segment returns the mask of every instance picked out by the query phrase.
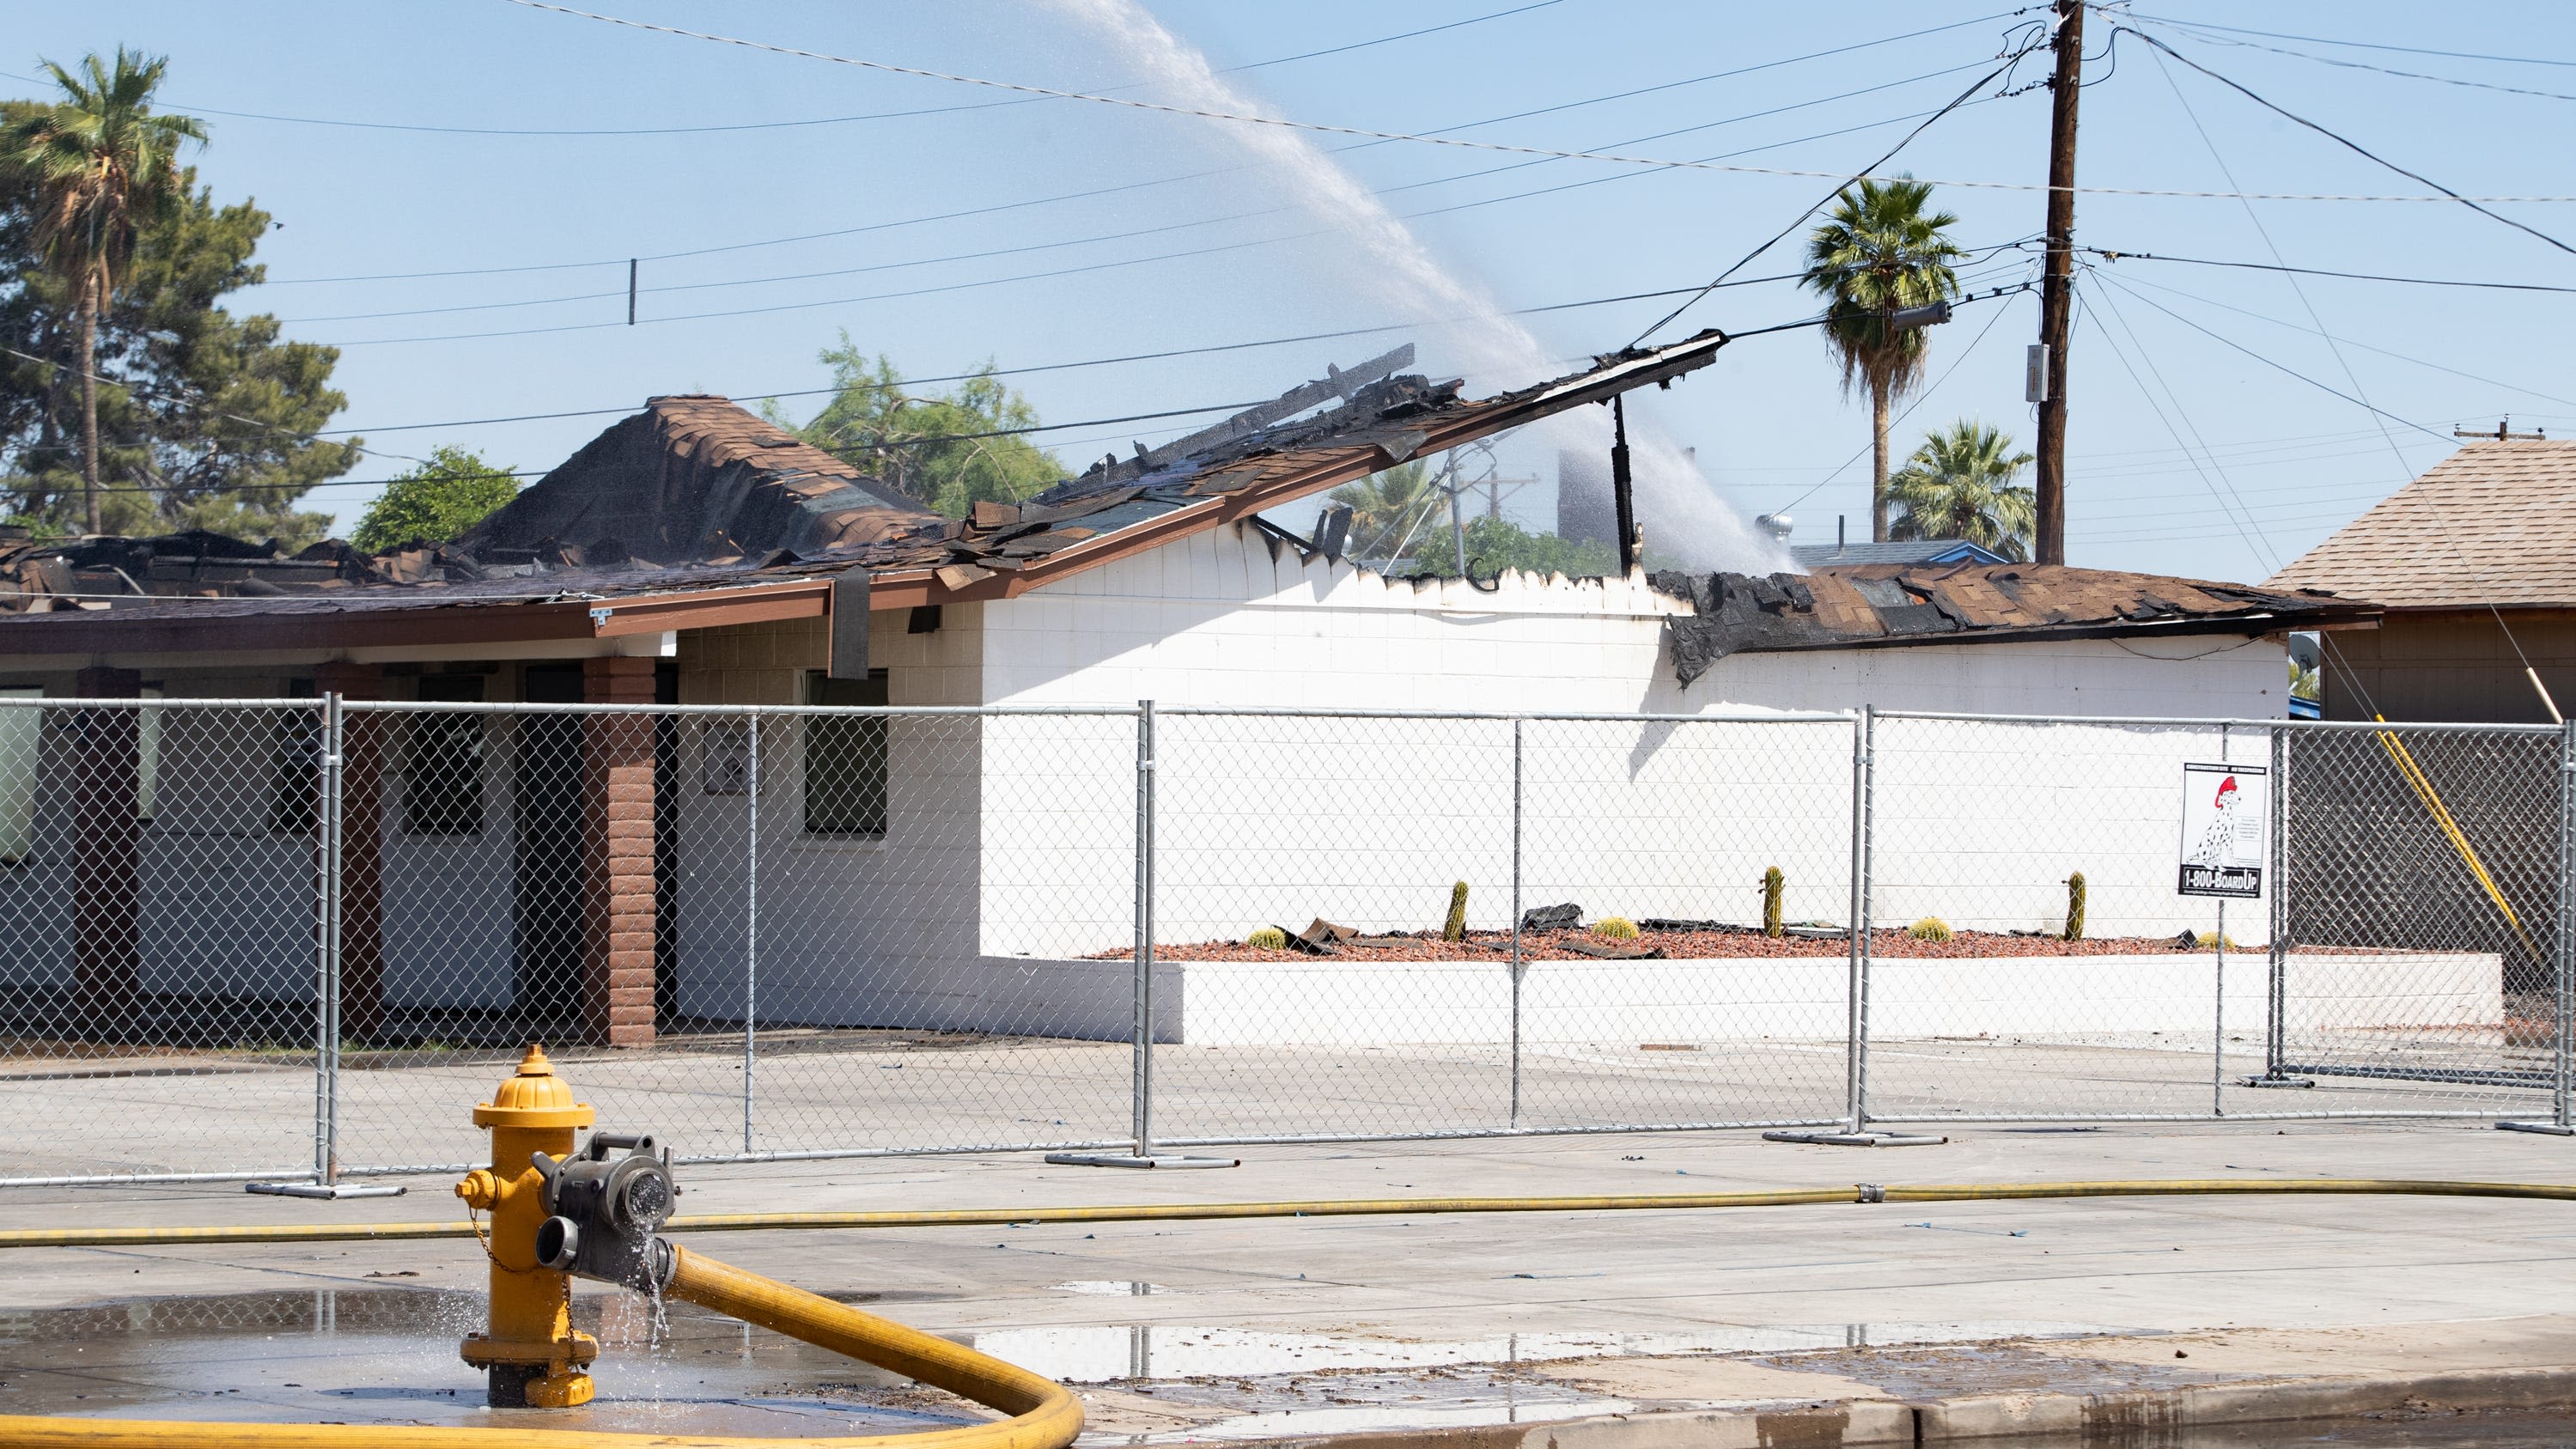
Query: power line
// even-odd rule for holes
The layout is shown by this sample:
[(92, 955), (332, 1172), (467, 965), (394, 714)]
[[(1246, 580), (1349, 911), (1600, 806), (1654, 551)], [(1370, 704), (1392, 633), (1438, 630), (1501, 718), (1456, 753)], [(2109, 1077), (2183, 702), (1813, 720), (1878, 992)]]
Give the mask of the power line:
[[(579, 138), (711, 134), (813, 127), (991, 109), (1031, 104), (1047, 98), (1036, 98), (795, 120), (670, 127), (607, 128), (507, 128), (409, 124), (234, 111), (171, 101), (170, 106), (214, 116), (278, 123), (394, 132), (501, 137), (556, 137)], [(1483, 23), (1559, 4), (1563, 0), (1536, 0), (1512, 8), (1374, 39), (1224, 68), (1216, 73), (1229, 74), (1344, 53)], [(36, 78), (0, 71), (0, 77), (32, 84), (43, 84)]]
[[(642, 287), (643, 296), (691, 292), (836, 277), (1007, 256), (1144, 237), (1291, 212), (1298, 208), (1283, 205), (1131, 230), (1010, 247), (776, 276)], [(333, 314), (281, 319), (292, 325), (565, 305), (629, 295), (623, 288), (563, 296), (347, 314)], [(1689, 127), (1683, 131), (1706, 130), (1929, 79), (1971, 67), (1959, 66), (1830, 96)], [(1372, 190), (1379, 197), (1547, 164), (1544, 160), (1521, 162)], [(1742, 156), (1933, 114), (1921, 112), (1725, 153)], [(1545, 188), (1498, 196), (1406, 215), (1404, 219), (1489, 205), (1566, 188)], [(1262, 244), (1299, 240), (1327, 233), (1310, 230), (1265, 240)], [(1575, 185), (1587, 185), (1653, 173), (1624, 172)], [(1194, 251), (1166, 254), (1161, 260), (1204, 254)]]
[(2467, 52), (2332, 38), (2289, 34), (2230, 26), (2200, 20), (2180, 21), (2170, 17), (2123, 11), (2119, 14), (2126, 18), (2274, 39), (2440, 57), (2559, 67), (2576, 67), (2576, 61), (2544, 57)]
[(2137, 260), (2426, 286), (2576, 294), (2576, 286), (2469, 279), (2430, 278), (2337, 270), (2237, 260), (2199, 258), (2126, 250), (2085, 247), (2077, 249), (2113, 262)]
[[(2423, 368), (2544, 400), (2566, 404), (2576, 400), (2531, 389), (2518, 384), (2471, 373), (2404, 353), (2342, 337), (2179, 289), (2138, 278), (2120, 278), (2118, 284), (2143, 287), (2321, 338), (2334, 345), (2355, 348)], [(2108, 282), (2116, 280), (2105, 273), (2102, 279)]]
[[(2020, 12), (2008, 11), (1746, 66), (1456, 124), (1424, 133), (1439, 135), (1605, 103), (1793, 65), (1975, 25)], [(640, 256), (639, 260), (662, 261), (845, 236), (1156, 187), (1226, 174), (1241, 168), (1222, 167), (1139, 182), (851, 228)], [(624, 266), (629, 258), (610, 258), (593, 261), (334, 277), (269, 279), (267, 285), (298, 285), (490, 275)], [(1031, 103), (1022, 100), (943, 109), (974, 109)], [(1370, 141), (1339, 150), (1366, 149), (1386, 142)]]
[[(1854, 183), (1848, 179), (1804, 209), (1783, 228), (1730, 265), (1697, 294), (1683, 301), (1640, 333), (1629, 345), (1633, 348), (1676, 319), (1738, 271), (1784, 239)], [(2004, 57), (2002, 63), (1929, 115), (1877, 159), (1861, 169), (1863, 173), (1871, 173), (1891, 159), (1938, 120), (1964, 104), (1987, 85), (2012, 70), (2035, 47), (2027, 43)]]
[[(2444, 196), (2492, 220), (2535, 237), (2561, 251), (2576, 255), (2576, 247), (2533, 227), (2488, 209), (2479, 199), (2468, 197), (2422, 174), (2388, 160), (2323, 125), (2284, 108), (2234, 80), (2186, 56), (2162, 40), (2146, 32), (2114, 21), (2114, 32), (2135, 35), (2150, 46), (2235, 91), (2276, 114), (2329, 139), (2385, 169), (2441, 192)], [(509, 3), (534, 3), (534, 0), (509, 0)]]
[(2302, 59), (2329, 66), (2375, 73), (2391, 76), (2517, 95), (2566, 101), (2576, 100), (2576, 94), (2561, 93), (2472, 79), (2405, 70), (2254, 42), (2201, 33), (2198, 26), (2187, 22), (2166, 21), (2160, 22), (2203, 43), (2255, 50)]
[[(1267, 117), (1029, 85), (820, 52), (617, 17), (536, 0), (502, 0), (506, 3), (625, 27), (867, 69), (1159, 113), (1385, 141), (1399, 141), (1505, 153), (1659, 168), (1698, 169), (1740, 174), (1829, 179), (1847, 184), (1859, 180), (1927, 180), (1934, 185), (2022, 192), (2049, 190), (2047, 185), (1975, 179), (1850, 176), (1835, 171), (1726, 165), (1592, 151), (1539, 147)], [(2427, 202), (2442, 199), (2409, 194), (2242, 193), (2258, 199), (2357, 202)], [(2076, 186), (2077, 193), (2171, 198), (2232, 199), (2240, 193), (2143, 188)], [(2455, 202), (2535, 203), (2576, 201), (2576, 196), (2449, 196)]]

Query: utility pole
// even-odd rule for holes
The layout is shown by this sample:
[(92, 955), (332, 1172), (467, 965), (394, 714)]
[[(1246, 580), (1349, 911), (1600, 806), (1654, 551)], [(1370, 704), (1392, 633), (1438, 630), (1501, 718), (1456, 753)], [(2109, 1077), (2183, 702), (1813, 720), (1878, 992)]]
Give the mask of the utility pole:
[(2036, 493), (2036, 560), (2042, 564), (2065, 563), (2065, 467), (2066, 399), (2072, 295), (2075, 158), (2082, 55), (2082, 27), (2086, 0), (2056, 0), (2055, 68), (2051, 83), (2052, 113), (2040, 343), (2045, 350), (2045, 395), (2039, 400)]

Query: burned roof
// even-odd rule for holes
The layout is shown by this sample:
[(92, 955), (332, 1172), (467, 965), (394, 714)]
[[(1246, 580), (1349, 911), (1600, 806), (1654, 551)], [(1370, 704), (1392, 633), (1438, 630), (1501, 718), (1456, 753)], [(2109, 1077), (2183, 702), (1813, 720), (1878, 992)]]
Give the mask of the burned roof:
[[(1406, 352), (1292, 390), (1250, 415), (1126, 460), (1108, 459), (1020, 504), (979, 503), (966, 519), (943, 518), (721, 397), (663, 396), (608, 430), (457, 543), (366, 555), (335, 541), (286, 559), (271, 548), (223, 540), (224, 568), (153, 564), (171, 578), (129, 579), (75, 561), (141, 546), (161, 561), (165, 540), (85, 540), (72, 545), (24, 543), (0, 557), (0, 611), (18, 611), (5, 652), (126, 647), (250, 647), (465, 638), (582, 638), (827, 613), (830, 583), (855, 571), (869, 576), (873, 608), (1012, 596), (1082, 570), (1348, 482), (1421, 453), (1440, 451), (1705, 366), (1728, 339), (1713, 329), (1672, 345), (1607, 354), (1587, 369), (1531, 387), (1470, 401), (1456, 383), (1413, 374), (1369, 376)], [(446, 616), (432, 629), (387, 621), (432, 612)], [(1306, 417), (1288, 416), (1325, 400), (1336, 404)], [(226, 621), (263, 620), (248, 632)]]
[(782, 550), (814, 554), (940, 523), (939, 517), (919, 501), (864, 475), (857, 467), (719, 396), (675, 395), (650, 398), (644, 411), (612, 426), (459, 540), (458, 550), (479, 560), (573, 547), (588, 561), (737, 562)]
[(2393, 608), (2576, 605), (2576, 442), (2511, 440), (2466, 445), (2361, 515), (2267, 581), (2269, 586), (2321, 588), (2372, 599)]
[(1944, 566), (1881, 564), (1824, 568), (1806, 576), (1656, 573), (1651, 581), (1658, 590), (1692, 602), (1695, 613), (1667, 619), (1677, 677), (1685, 687), (1721, 659), (1735, 653), (2149, 633), (2268, 633), (2375, 621), (2378, 607), (2307, 590), (2287, 591), (2064, 565), (1963, 563)]

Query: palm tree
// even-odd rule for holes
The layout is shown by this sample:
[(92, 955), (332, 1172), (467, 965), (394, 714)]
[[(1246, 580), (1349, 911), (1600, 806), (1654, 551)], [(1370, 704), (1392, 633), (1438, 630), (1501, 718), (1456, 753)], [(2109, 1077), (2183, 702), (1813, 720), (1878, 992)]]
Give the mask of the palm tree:
[(1978, 543), (2014, 561), (2026, 560), (2036, 515), (2034, 490), (2011, 481), (2033, 461), (2031, 453), (2012, 453), (2013, 441), (1994, 427), (1963, 418), (1929, 436), (1887, 484), (1887, 496), (1904, 510), (1889, 532), (1897, 539), (1963, 539)]
[(83, 404), (83, 484), (89, 532), (100, 529), (96, 355), (98, 326), (132, 253), (139, 226), (167, 211), (181, 185), (175, 158), (182, 143), (206, 139), (203, 125), (192, 117), (151, 114), (150, 98), (166, 72), (167, 61), (118, 48), (112, 68), (92, 53), (77, 75), (52, 62), (44, 63), (64, 98), (22, 118), (0, 135), (0, 163), (22, 172), (39, 198), (32, 243), (77, 299), (77, 364)]
[(1358, 557), (1402, 559), (1428, 540), (1438, 537), (1434, 516), (1445, 513), (1448, 499), (1427, 459), (1416, 458), (1333, 491), (1330, 501), (1353, 508), (1351, 553)]
[(1858, 381), (1870, 392), (1873, 430), (1872, 536), (1876, 542), (1888, 540), (1889, 427), (1892, 403), (1920, 382), (1928, 345), (1921, 331), (1892, 326), (1892, 313), (1956, 296), (1958, 288), (1951, 264), (1964, 255), (1945, 233), (1958, 219), (1948, 212), (1925, 213), (1931, 185), (1902, 178), (1886, 182), (1864, 181), (1842, 193), (1827, 220), (1809, 238), (1804, 285), (1829, 299), (1824, 333), (1839, 362), (1846, 392)]

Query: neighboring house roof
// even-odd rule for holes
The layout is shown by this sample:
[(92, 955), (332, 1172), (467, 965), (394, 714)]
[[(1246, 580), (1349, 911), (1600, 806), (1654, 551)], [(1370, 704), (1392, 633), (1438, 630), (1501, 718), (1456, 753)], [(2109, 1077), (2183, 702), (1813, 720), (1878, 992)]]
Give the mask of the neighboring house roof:
[(1667, 620), (1678, 679), (1686, 686), (1721, 658), (1734, 653), (2119, 635), (2221, 633), (2264, 634), (2287, 630), (2367, 624), (2379, 617), (2377, 607), (2327, 596), (2133, 573), (2033, 564), (1956, 564), (1947, 566), (1872, 565), (1826, 568), (1806, 576), (1656, 573), (1656, 588), (1692, 600), (1696, 614)]
[(2576, 606), (2576, 442), (2516, 441), (2470, 443), (2399, 489), (2267, 581), (2267, 586), (2319, 589), (2372, 600), (2391, 608), (2445, 608), (2503, 606)]
[(1946, 539), (1828, 545), (1797, 545), (1789, 550), (1794, 561), (1802, 567), (1812, 568), (1835, 565), (1886, 564), (1928, 565), (1967, 562), (1994, 564), (2010, 562), (2005, 556), (1971, 540)]
[[(1097, 565), (1233, 521), (1391, 466), (1705, 367), (1728, 339), (1715, 329), (1663, 347), (1622, 351), (1554, 381), (1477, 400), (1458, 397), (1459, 384), (1405, 374), (1363, 382), (1365, 369), (1299, 387), (1239, 420), (1121, 462), (1111, 458), (1019, 505), (979, 504), (970, 519), (943, 519), (721, 398), (664, 396), (608, 430), (455, 545), (367, 556), (334, 541), (289, 558), (237, 541), (89, 539), (66, 545), (0, 542), (0, 610), (10, 610), (0, 653), (313, 647), (586, 639), (827, 614), (834, 581), (858, 570), (869, 577), (871, 608), (1012, 597)], [(115, 558), (152, 560), (154, 582), (117, 572)], [(1338, 398), (1338, 405), (1310, 417), (1263, 423), (1266, 418)]]

